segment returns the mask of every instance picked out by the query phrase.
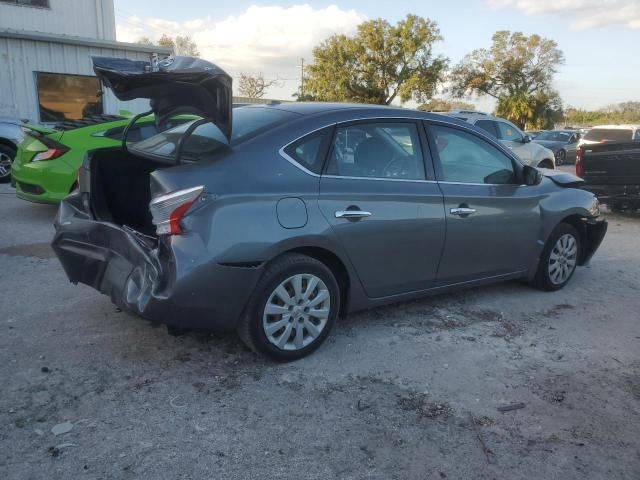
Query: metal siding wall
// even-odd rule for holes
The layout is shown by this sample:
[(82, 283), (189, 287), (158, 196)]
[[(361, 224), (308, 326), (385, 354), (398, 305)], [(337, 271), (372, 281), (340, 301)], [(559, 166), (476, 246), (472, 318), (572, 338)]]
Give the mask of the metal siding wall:
[[(5, 67), (0, 70), (0, 116), (6, 116), (39, 120), (37, 94), (34, 71), (88, 75), (94, 75), (90, 58), (92, 55), (130, 58), (138, 60), (149, 60), (149, 54), (129, 50), (76, 46), (26, 40), (0, 38), (0, 63)], [(104, 104), (105, 113), (117, 114), (122, 109), (137, 113), (148, 110), (149, 105), (147, 100), (136, 100), (128, 102), (120, 102), (110, 91), (105, 89)]]
[(0, 28), (5, 28), (75, 36), (116, 41), (114, 5), (113, 0), (50, 0), (50, 9), (15, 5), (0, 3)]

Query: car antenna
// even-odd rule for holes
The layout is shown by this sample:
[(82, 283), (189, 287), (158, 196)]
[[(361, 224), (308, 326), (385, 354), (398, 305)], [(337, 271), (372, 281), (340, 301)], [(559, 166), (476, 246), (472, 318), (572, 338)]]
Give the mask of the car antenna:
[(128, 152), (127, 141), (127, 137), (131, 127), (141, 118), (148, 115), (152, 114), (153, 110), (145, 112), (135, 115), (130, 121), (125, 128), (123, 132), (122, 139), (122, 149), (126, 152)]
[(183, 146), (188, 138), (189, 138), (196, 128), (203, 124), (213, 122), (213, 120), (209, 118), (202, 118), (195, 121), (189, 126), (185, 132), (178, 141), (176, 148), (175, 159), (177, 165), (181, 163), (180, 159), (183, 148)]

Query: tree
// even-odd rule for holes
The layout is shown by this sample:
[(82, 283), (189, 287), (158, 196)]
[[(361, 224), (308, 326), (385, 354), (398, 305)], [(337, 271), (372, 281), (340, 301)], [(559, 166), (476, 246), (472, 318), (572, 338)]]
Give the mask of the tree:
[(143, 36), (138, 39), (136, 43), (147, 46), (153, 46), (153, 43), (149, 37)]
[[(196, 57), (200, 55), (199, 51), (195, 42), (188, 35), (184, 36), (176, 36), (175, 39), (164, 33), (160, 38), (157, 43), (158, 46), (171, 49), (175, 55), (179, 55), (192, 56)], [(138, 40), (138, 43), (145, 45), (153, 45), (153, 42), (147, 37), (143, 37)]]
[(640, 102), (636, 101), (630, 101), (608, 106), (598, 110), (592, 111), (568, 107), (565, 112), (565, 121), (567, 125), (572, 125), (589, 126), (601, 124), (609, 124), (640, 123)]
[(433, 99), (418, 106), (417, 109), (424, 111), (436, 111), (465, 110), (475, 111), (476, 110), (475, 106), (469, 103), (462, 101), (457, 100), (439, 99)]
[(524, 128), (529, 124), (541, 122), (536, 116), (541, 112), (546, 112), (555, 109), (560, 98), (551, 86), (553, 77), (564, 61), (564, 57), (556, 42), (536, 35), (526, 36), (520, 32), (498, 31), (493, 35), (491, 48), (474, 50), (463, 59), (451, 72), (452, 92), (458, 98), (469, 94), (488, 95), (498, 100), (497, 112), (508, 118)]
[(267, 89), (273, 86), (279, 86), (280, 84), (279, 79), (265, 80), (264, 76), (261, 72), (256, 75), (252, 75), (244, 73), (240, 75), (238, 91), (240, 96), (252, 98), (262, 98), (266, 92)]
[(381, 18), (359, 24), (356, 36), (334, 35), (315, 48), (313, 52), (314, 62), (306, 68), (303, 92), (299, 92), (298, 98), (311, 98), (321, 101), (346, 101), (382, 104), (389, 104), (398, 97), (403, 103), (411, 99), (422, 102), (431, 98), (438, 84), (442, 81), (448, 60), (441, 56), (433, 56), (433, 44), (442, 40), (436, 22), (413, 15), (409, 15), (394, 26)]
[(176, 55), (180, 55), (196, 57), (200, 56), (200, 53), (196, 44), (191, 38), (192, 37), (188, 36), (175, 36), (175, 46), (174, 51)]

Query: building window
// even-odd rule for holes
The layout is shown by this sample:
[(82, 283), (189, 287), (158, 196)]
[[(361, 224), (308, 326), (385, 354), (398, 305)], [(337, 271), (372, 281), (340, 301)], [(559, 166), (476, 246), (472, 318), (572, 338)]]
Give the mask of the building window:
[(17, 5), (37, 7), (44, 8), (50, 8), (49, 0), (0, 0), (0, 3), (5, 3)]
[(95, 77), (91, 76), (36, 72), (36, 80), (40, 117), (40, 121), (47, 122), (54, 122), (68, 120), (74, 120), (103, 113), (103, 105), (100, 81)]

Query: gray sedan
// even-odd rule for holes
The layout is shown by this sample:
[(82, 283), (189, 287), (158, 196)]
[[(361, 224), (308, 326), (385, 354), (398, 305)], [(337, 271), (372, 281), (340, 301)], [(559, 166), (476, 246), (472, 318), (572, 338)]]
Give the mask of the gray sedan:
[(536, 136), (533, 141), (553, 151), (555, 156), (555, 161), (557, 166), (567, 163), (575, 163), (578, 143), (581, 137), (579, 132), (572, 130), (554, 130), (550, 131), (545, 131)]
[(606, 222), (599, 218), (598, 203), (592, 194), (578, 188), (580, 180), (572, 175), (525, 166), (513, 153), (478, 127), (441, 115), (377, 106), (321, 103), (291, 103), (231, 108), (231, 79), (219, 68), (204, 61), (178, 57), (171, 63), (150, 67), (139, 62), (96, 60), (96, 74), (121, 98), (149, 97), (159, 119), (181, 111), (204, 117), (123, 149), (92, 151), (79, 172), (79, 189), (60, 204), (53, 247), (72, 283), (82, 282), (110, 296), (116, 304), (147, 319), (175, 327), (237, 332), (251, 349), (281, 362), (300, 358), (315, 350), (326, 338), (339, 315), (380, 305), (507, 280), (525, 279), (544, 291), (558, 290), (568, 283), (578, 266), (587, 263), (606, 234)]

